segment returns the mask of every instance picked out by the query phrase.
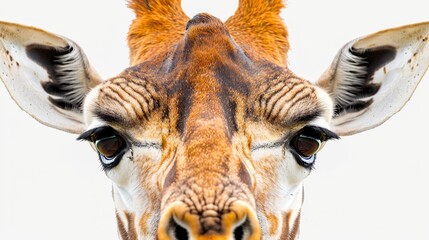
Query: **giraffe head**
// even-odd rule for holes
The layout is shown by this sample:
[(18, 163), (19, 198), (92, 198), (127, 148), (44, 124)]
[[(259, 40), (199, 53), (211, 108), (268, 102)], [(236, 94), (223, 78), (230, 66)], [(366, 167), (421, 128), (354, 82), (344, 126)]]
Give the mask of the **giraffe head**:
[(311, 172), (318, 152), (326, 142), (339, 136), (355, 134), (377, 126), (401, 109), (410, 97), (429, 65), (429, 22), (384, 31), (351, 41), (341, 49), (330, 67), (315, 84), (296, 76), (285, 66), (288, 48), (287, 31), (278, 14), (283, 6), (282, 1), (242, 0), (235, 14), (224, 23), (209, 14), (198, 14), (190, 20), (182, 11), (179, 0), (171, 1), (134, 0), (129, 3), (136, 15), (129, 31), (128, 40), (130, 51), (131, 67), (111, 79), (102, 80), (91, 66), (79, 46), (71, 40), (37, 29), (9, 23), (0, 23), (1, 78), (19, 106), (43, 124), (79, 135), (78, 140), (88, 140), (96, 151), (102, 167), (113, 183), (113, 193), (119, 232), (122, 239), (201, 239), (294, 239), (298, 237), (300, 212), (303, 200), (303, 181)]

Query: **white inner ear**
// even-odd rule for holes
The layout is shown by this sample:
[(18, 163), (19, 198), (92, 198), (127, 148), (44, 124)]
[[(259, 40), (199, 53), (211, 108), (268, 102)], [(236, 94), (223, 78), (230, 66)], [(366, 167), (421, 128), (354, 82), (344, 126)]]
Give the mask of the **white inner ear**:
[[(352, 109), (339, 114), (333, 118), (333, 130), (340, 135), (350, 135), (373, 128), (383, 123), (402, 108), (411, 97), (419, 82), (424, 75), (429, 65), (429, 22), (419, 24), (401, 27), (380, 32), (356, 40), (346, 45), (340, 53), (328, 73), (332, 73), (319, 80), (326, 90), (326, 82), (330, 80), (329, 91), (336, 104), (347, 106), (351, 106), (359, 101), (367, 102), (372, 102), (360, 110)], [(361, 64), (366, 63), (366, 59), (353, 54), (350, 50), (360, 52), (370, 51), (374, 49), (389, 48), (396, 50), (396, 54), (392, 60), (388, 61), (377, 70), (370, 81), (363, 84), (379, 84), (380, 87), (374, 95), (360, 97), (352, 92), (356, 90), (357, 85), (362, 84), (359, 76), (365, 75), (367, 68)]]
[[(48, 126), (72, 133), (79, 133), (83, 131), (84, 127), (81, 109), (76, 103), (82, 103), (85, 95), (90, 89), (101, 81), (97, 73), (92, 69), (83, 53), (77, 44), (65, 38), (35, 28), (0, 21), (0, 77), (15, 102), (26, 112), (40, 122)], [(55, 79), (51, 76), (53, 68), (55, 72)], [(52, 90), (46, 90), (45, 86), (49, 86)]]

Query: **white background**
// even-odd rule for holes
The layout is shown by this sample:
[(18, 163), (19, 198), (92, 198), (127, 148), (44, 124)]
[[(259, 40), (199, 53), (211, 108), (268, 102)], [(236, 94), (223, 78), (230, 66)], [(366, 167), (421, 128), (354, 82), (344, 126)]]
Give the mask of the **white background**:
[[(429, 99), (429, 74), (422, 81), (412, 99), (404, 109), (382, 126), (370, 131), (329, 144), (319, 156), (316, 169), (307, 181), (301, 235), (303, 240), (328, 239), (409, 239), (418, 240), (429, 239), (429, 177), (428, 136), (429, 110), (427, 106)], [(4, 87), (0, 87), (0, 239), (117, 239), (113, 205), (110, 192), (110, 183), (101, 170), (96, 156), (88, 145), (74, 140), (76, 136), (51, 129), (40, 124), (20, 110), (8, 96)], [(282, 12), (290, 32), (291, 50), (289, 56), (290, 68), (299, 75), (313, 81), (326, 69), (339, 48), (353, 38), (391, 27), (429, 20), (429, 1), (423, 0), (392, 1), (388, 0), (367, 0), (353, 1), (327, 0), (323, 1), (289, 0), (287, 10)], [(127, 66), (126, 32), (133, 16), (124, 1), (54, 0), (0, 0), (0, 20), (36, 26), (71, 38), (81, 45), (95, 68), (105, 78), (114, 76)], [(184, 7), (189, 16), (205, 11), (225, 19), (235, 11), (236, 1), (184, 0)]]

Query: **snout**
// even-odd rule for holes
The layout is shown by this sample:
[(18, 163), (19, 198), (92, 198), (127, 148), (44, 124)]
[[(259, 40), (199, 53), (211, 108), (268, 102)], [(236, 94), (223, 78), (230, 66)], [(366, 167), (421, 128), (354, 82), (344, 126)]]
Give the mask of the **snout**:
[(168, 206), (161, 216), (158, 229), (158, 240), (218, 240), (261, 240), (261, 233), (259, 224), (254, 210), (246, 203), (242, 201), (235, 201), (226, 209), (220, 211), (214, 206), (208, 207), (204, 207), (202, 212), (191, 212), (189, 206), (182, 202), (174, 202)]

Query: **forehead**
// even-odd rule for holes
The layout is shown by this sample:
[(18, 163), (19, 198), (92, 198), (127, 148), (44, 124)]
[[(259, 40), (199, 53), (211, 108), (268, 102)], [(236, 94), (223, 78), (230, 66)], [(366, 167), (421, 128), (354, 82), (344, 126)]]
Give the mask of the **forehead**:
[(221, 23), (202, 24), (198, 23), (188, 24), (185, 36), (172, 48), (155, 59), (127, 69), (117, 77), (107, 81), (99, 86), (87, 101), (87, 112), (109, 123), (115, 123), (119, 126), (128, 127), (143, 124), (151, 119), (154, 115), (175, 120), (171, 126), (181, 134), (189, 128), (191, 122), (200, 124), (191, 124), (194, 128), (210, 123), (224, 130), (228, 136), (243, 127), (243, 121), (249, 119), (268, 122), (275, 125), (285, 127), (323, 117), (328, 120), (331, 115), (331, 102), (322, 91), (308, 82), (295, 76), (287, 69), (254, 57), (251, 52), (246, 51), (246, 46), (238, 46)]
[(137, 72), (129, 72), (107, 81), (92, 91), (87, 100), (85, 109), (88, 124), (95, 119), (100, 119), (107, 123), (126, 128), (146, 123), (156, 116), (161, 118), (174, 115), (177, 130), (182, 133), (186, 124), (192, 114), (197, 115), (198, 119), (214, 120), (218, 119), (232, 131), (236, 131), (239, 127), (237, 118), (255, 121), (263, 121), (281, 127), (289, 127), (299, 123), (306, 123), (320, 117), (329, 122), (332, 112), (332, 103), (327, 94), (307, 81), (294, 77), (287, 73), (272, 68), (270, 73), (262, 72), (257, 76), (234, 72), (233, 68), (225, 67), (221, 75), (214, 72), (196, 75), (196, 79), (192, 79), (173, 77), (169, 80), (160, 81), (161, 76), (149, 74), (141, 69)]

